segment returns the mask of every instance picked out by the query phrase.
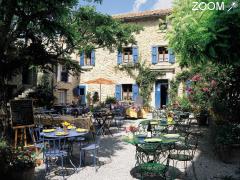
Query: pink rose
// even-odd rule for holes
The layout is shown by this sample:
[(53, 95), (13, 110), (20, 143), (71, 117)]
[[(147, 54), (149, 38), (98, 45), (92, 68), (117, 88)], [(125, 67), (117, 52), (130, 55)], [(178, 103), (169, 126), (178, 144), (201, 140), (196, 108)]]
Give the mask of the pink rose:
[(205, 92), (209, 92), (209, 88), (205, 87), (201, 89), (203, 90), (201, 91)]
[(195, 74), (192, 78), (192, 81), (196, 82), (201, 80), (201, 77), (198, 73), (196, 76)]
[(210, 84), (212, 88), (213, 87), (216, 87), (217, 83), (215, 80), (212, 80)]

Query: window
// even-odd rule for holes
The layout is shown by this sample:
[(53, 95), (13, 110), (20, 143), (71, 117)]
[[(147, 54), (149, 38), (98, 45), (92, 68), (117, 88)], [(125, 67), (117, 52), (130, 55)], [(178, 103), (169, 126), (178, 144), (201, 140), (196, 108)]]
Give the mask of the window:
[(83, 66), (95, 66), (95, 51), (93, 50), (89, 52), (84, 52), (84, 50), (81, 54), (80, 59), (80, 65)]
[(91, 62), (91, 53), (85, 53), (84, 64), (87, 66), (91, 66), (92, 65)]
[(128, 48), (123, 48), (123, 63), (129, 63), (133, 61), (132, 54), (132, 48), (130, 47), (126, 47)]
[(66, 104), (67, 102), (67, 90), (59, 90), (58, 99), (58, 103), (61, 104)]
[(85, 89), (84, 88), (80, 88), (80, 95), (85, 95)]
[(167, 47), (158, 47), (158, 62), (168, 62), (168, 51)]
[(68, 82), (68, 71), (66, 67), (67, 66), (62, 66), (61, 77), (61, 81), (66, 82)]
[(132, 100), (132, 84), (123, 84), (122, 87), (122, 99), (125, 100)]

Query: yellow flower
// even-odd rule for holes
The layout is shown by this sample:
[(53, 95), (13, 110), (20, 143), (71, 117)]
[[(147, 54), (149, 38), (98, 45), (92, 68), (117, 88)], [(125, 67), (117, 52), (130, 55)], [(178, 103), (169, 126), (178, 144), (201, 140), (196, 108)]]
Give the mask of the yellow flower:
[(65, 125), (63, 126), (69, 126), (71, 124), (65, 121), (63, 124)]

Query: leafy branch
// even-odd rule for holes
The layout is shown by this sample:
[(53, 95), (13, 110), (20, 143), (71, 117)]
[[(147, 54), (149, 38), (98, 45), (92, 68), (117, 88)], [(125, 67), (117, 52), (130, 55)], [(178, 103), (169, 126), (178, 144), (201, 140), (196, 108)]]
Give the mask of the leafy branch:
[[(150, 107), (151, 93), (153, 90), (153, 86), (155, 82), (158, 77), (163, 75), (163, 73), (158, 71), (155, 71), (151, 70), (149, 66), (148, 67), (144, 61), (143, 64), (140, 60), (139, 63), (135, 64), (135, 66), (123, 65), (121, 67), (117, 66), (116, 68), (122, 71), (124, 71), (128, 73), (132, 78), (136, 80), (137, 85), (139, 86), (140, 91), (139, 95), (143, 97), (144, 106)], [(137, 70), (137, 74), (135, 73)]]

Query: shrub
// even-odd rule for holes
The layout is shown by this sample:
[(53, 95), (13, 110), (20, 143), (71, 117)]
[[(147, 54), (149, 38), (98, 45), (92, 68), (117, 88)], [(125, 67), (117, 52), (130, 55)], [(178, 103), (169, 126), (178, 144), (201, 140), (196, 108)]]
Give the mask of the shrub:
[(115, 104), (117, 101), (115, 97), (107, 97), (105, 101), (105, 104)]
[(182, 110), (183, 111), (188, 112), (192, 110), (191, 104), (188, 98), (189, 97), (184, 96), (183, 97), (179, 97), (177, 101), (178, 101), (180, 106)]
[(92, 99), (93, 99), (93, 103), (99, 102), (99, 96), (98, 92), (94, 92)]

